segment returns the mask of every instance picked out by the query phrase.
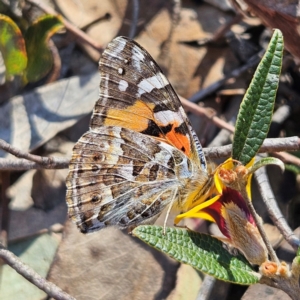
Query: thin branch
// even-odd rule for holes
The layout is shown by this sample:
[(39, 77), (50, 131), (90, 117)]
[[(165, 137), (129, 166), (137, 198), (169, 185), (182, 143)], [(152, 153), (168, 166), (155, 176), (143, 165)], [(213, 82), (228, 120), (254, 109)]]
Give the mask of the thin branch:
[[(16, 160), (12, 159), (0, 158), (0, 170), (18, 170), (41, 169), (67, 169), (69, 165), (70, 159), (65, 157), (43, 157), (31, 154), (20, 150), (12, 146), (4, 141), (0, 139), (0, 149), (2, 149), (9, 153), (10, 153), (21, 159)], [(259, 151), (260, 152), (294, 151), (299, 150), (300, 141), (299, 137), (291, 137), (287, 138), (282, 138), (266, 139), (263, 144)], [(212, 159), (222, 158), (229, 157), (231, 154), (232, 145), (227, 145), (218, 147), (204, 148), (204, 153), (207, 158)]]
[(270, 185), (266, 172), (266, 168), (264, 167), (257, 170), (254, 174), (257, 181), (261, 196), (266, 206), (268, 213), (271, 218), (273, 222), (278, 228), (286, 240), (293, 248), (296, 252), (300, 245), (300, 241), (293, 232), (287, 223), (279, 208), (276, 200)]
[(216, 278), (213, 277), (208, 275), (205, 275), (204, 279), (202, 283), (196, 299), (197, 300), (208, 300), (210, 297), (211, 292), (214, 287), (216, 282)]
[(300, 139), (297, 135), (293, 137), (279, 138), (271, 138), (265, 139), (262, 146), (259, 151), (259, 153), (270, 152), (289, 151), (296, 151), (300, 149)]
[[(300, 138), (296, 136), (292, 137), (282, 138), (266, 139), (264, 140), (263, 144), (259, 150), (259, 153), (271, 152), (286, 151), (296, 151), (300, 149)], [(227, 145), (225, 146), (217, 147), (205, 148), (203, 149), (205, 156), (211, 159), (221, 158), (225, 157), (229, 157), (231, 154), (232, 145)]]
[(68, 31), (73, 33), (77, 38), (80, 41), (84, 43), (89, 45), (101, 53), (104, 51), (103, 47), (97, 43), (84, 32), (78, 28), (66, 19), (64, 18), (53, 9), (40, 1), (36, 0), (25, 0), (28, 2), (36, 6), (45, 12), (52, 15), (59, 17)]
[(198, 105), (180, 96), (180, 100), (186, 111), (202, 116), (208, 119), (213, 123), (220, 128), (226, 129), (231, 132), (234, 132), (234, 126), (233, 126), (229, 124), (225, 121), (221, 119), (217, 116), (216, 117), (215, 112), (210, 109), (201, 107)]
[(31, 154), (23, 151), (14, 147), (8, 143), (1, 139), (0, 140), (0, 149), (1, 149), (9, 153), (10, 153), (19, 158), (24, 158), (28, 160), (39, 164), (43, 166), (49, 166), (50, 169), (51, 167), (51, 166), (55, 165), (55, 162), (52, 157), (44, 157), (36, 155)]
[(20, 261), (18, 257), (8, 250), (0, 246), (0, 257), (10, 266), (17, 272), (21, 275), (40, 289), (44, 291), (49, 296), (59, 300), (75, 300), (75, 298), (64, 292), (59, 287), (42, 277), (27, 265)]
[(7, 196), (6, 192), (10, 185), (10, 172), (4, 171), (0, 172), (1, 178), (1, 199), (0, 208), (1, 206), (0, 213), (0, 241), (1, 245), (7, 246), (8, 235), (9, 223), (9, 218), (10, 214), (9, 207), (9, 203), (10, 199)]
[(51, 157), (51, 163), (50, 165), (40, 164), (35, 162), (29, 161), (26, 159), (12, 159), (0, 158), (0, 170), (7, 171), (18, 171), (36, 169), (67, 169), (69, 165), (70, 161), (70, 159), (66, 157)]
[(137, 29), (138, 18), (139, 14), (139, 0), (132, 0), (132, 18), (130, 30), (128, 37), (132, 39), (135, 37)]

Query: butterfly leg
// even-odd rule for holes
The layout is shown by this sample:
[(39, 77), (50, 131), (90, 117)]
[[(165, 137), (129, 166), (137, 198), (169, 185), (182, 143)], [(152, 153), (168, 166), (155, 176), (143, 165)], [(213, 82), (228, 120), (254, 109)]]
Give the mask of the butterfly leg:
[(169, 216), (175, 200), (176, 200), (176, 196), (177, 196), (178, 189), (175, 189), (174, 192), (172, 199), (170, 203), (165, 217), (163, 229), (163, 235), (167, 234), (166, 233), (166, 230), (167, 220)]

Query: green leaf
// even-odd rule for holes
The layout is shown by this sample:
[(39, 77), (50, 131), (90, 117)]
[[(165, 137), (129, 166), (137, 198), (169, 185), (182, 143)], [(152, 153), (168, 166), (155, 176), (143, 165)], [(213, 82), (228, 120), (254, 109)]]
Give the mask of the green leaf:
[(232, 155), (233, 159), (239, 160), (245, 165), (255, 156), (267, 135), (271, 121), (281, 68), (283, 47), (283, 37), (281, 31), (277, 29), (274, 32), (266, 52), (259, 65), (258, 66), (253, 78), (241, 104), (236, 124), (233, 145)]
[(255, 163), (249, 170), (249, 173), (253, 173), (260, 168), (269, 165), (276, 165), (280, 167), (283, 173), (284, 169), (285, 171), (285, 166), (283, 162), (279, 159), (272, 157), (265, 157), (267, 158), (263, 158), (256, 162)]
[(26, 52), (25, 43), (21, 32), (18, 26), (7, 16), (0, 14), (0, 51), (3, 57), (6, 69), (6, 77), (14, 75), (21, 74), (26, 67), (27, 63), (27, 56)]
[(28, 29), (25, 34), (25, 38), (26, 46), (28, 57), (28, 65), (26, 71), (26, 78), (29, 82), (33, 82), (37, 81), (42, 78), (51, 70), (53, 63), (53, 59), (52, 54), (48, 46), (48, 42), (51, 36), (64, 27), (59, 17), (54, 16), (50, 15), (44, 15), (44, 16), (35, 21)]
[(180, 262), (188, 264), (201, 271), (223, 281), (227, 281), (243, 285), (249, 285), (258, 282), (260, 278), (259, 274), (255, 272), (245, 258), (241, 255), (233, 256), (223, 247), (222, 242), (212, 236), (178, 228), (166, 228), (166, 235), (163, 234), (163, 228), (159, 226), (142, 225), (135, 228), (132, 233), (145, 242), (156, 249), (165, 253)]

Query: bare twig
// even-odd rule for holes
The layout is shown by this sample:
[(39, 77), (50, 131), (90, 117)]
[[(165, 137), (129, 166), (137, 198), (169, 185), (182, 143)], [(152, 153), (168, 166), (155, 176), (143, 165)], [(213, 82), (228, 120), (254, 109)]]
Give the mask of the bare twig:
[(214, 277), (207, 275), (206, 274), (202, 283), (196, 299), (197, 300), (208, 300), (210, 297), (211, 292), (215, 285), (216, 281), (216, 280)]
[[(259, 153), (269, 152), (288, 151), (294, 151), (299, 150), (300, 146), (300, 138), (296, 136), (293, 137), (283, 138), (265, 139), (263, 143), (263, 144), (259, 150)], [(203, 148), (205, 156), (212, 159), (217, 158), (229, 157), (231, 154), (232, 145), (228, 145), (220, 147), (205, 148)]]
[[(264, 141), (262, 146), (259, 151), (259, 153), (269, 152), (288, 151), (295, 151), (300, 149), (300, 139), (297, 135), (293, 137), (279, 138), (268, 138)], [(284, 148), (286, 150), (281, 150)]]
[(0, 208), (1, 206), (0, 215), (0, 241), (1, 245), (5, 246), (6, 248), (7, 244), (8, 236), (9, 216), (9, 199), (6, 194), (7, 189), (9, 188), (10, 182), (10, 173), (6, 171), (0, 173), (1, 175), (1, 183), (2, 181), (1, 190), (1, 203)]
[(70, 161), (70, 159), (66, 157), (51, 157), (51, 164), (49, 165), (41, 164), (34, 162), (29, 161), (26, 159), (10, 159), (0, 158), (0, 170), (6, 171), (10, 170), (11, 171), (19, 171), (23, 170), (40, 169), (67, 169)]
[(63, 300), (75, 300), (75, 298), (64, 292), (59, 287), (48, 281), (22, 262), (20, 261), (18, 257), (8, 250), (0, 246), (0, 257), (10, 266), (17, 272), (29, 281), (42, 290), (48, 295), (56, 299)]
[(10, 153), (19, 158), (24, 158), (28, 160), (39, 164), (43, 166), (49, 166), (51, 169), (52, 167), (51, 166), (55, 165), (55, 161), (53, 161), (52, 157), (44, 157), (31, 154), (27, 152), (25, 152), (12, 146), (6, 142), (4, 140), (0, 139), (0, 149), (2, 149), (9, 153)]
[(135, 37), (137, 29), (138, 18), (139, 14), (139, 0), (132, 0), (132, 19), (131, 23), (130, 30), (128, 37), (132, 39)]
[(63, 23), (67, 30), (71, 32), (76, 36), (78, 40), (89, 45), (98, 51), (101, 52), (104, 50), (102, 46), (98, 44), (91, 38), (85, 33), (70, 22), (57, 13), (55, 10), (50, 7), (46, 5), (41, 1), (35, 0), (28, 0), (26, 1), (38, 7), (45, 12), (52, 15), (60, 17)]
[(189, 98), (190, 101), (195, 103), (200, 101), (202, 100), (209, 95), (216, 91), (228, 81), (233, 78), (236, 78), (249, 69), (254, 67), (255, 66), (260, 62), (261, 58), (262, 55), (264, 51), (260, 51), (260, 52), (251, 57), (246, 64), (234, 70), (228, 75), (218, 81), (194, 94), (194, 95)]
[[(68, 168), (69, 163), (70, 159), (65, 157), (43, 157), (24, 152), (12, 146), (4, 141), (0, 139), (0, 148), (20, 158), (19, 160), (0, 158), (0, 170), (18, 170), (41, 169), (64, 169)], [(259, 151), (260, 152), (294, 151), (299, 150), (299, 146), (300, 140), (298, 137), (290, 137), (288, 138), (284, 138), (266, 139), (263, 144)], [(206, 157), (210, 159), (229, 157), (231, 154), (232, 145), (226, 145), (226, 146), (206, 148), (203, 149)]]
[(180, 99), (186, 111), (192, 112), (193, 113), (197, 115), (200, 115), (208, 119), (213, 123), (220, 128), (222, 128), (226, 129), (231, 132), (233, 132), (235, 127), (229, 124), (225, 121), (216, 116), (214, 112), (213, 113), (211, 109), (201, 107), (194, 103), (180, 96)]
[(264, 167), (257, 170), (254, 175), (258, 183), (258, 186), (264, 202), (267, 208), (268, 213), (274, 223), (278, 228), (284, 237), (287, 241), (296, 251), (300, 245), (300, 241), (293, 232), (287, 223), (279, 208), (276, 200), (270, 185), (266, 172), (266, 168)]

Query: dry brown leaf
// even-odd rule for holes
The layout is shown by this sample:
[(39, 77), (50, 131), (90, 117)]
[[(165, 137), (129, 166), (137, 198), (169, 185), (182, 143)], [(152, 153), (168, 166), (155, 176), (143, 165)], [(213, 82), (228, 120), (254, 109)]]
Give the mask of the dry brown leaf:
[(97, 299), (113, 300), (118, 299), (165, 299), (174, 287), (176, 276), (176, 271), (179, 264), (161, 253), (140, 242), (136, 239), (114, 227), (110, 227), (89, 235), (85, 235), (79, 232), (75, 225), (67, 221), (62, 242), (59, 247), (58, 251), (50, 272), (48, 279), (53, 282), (73, 296), (78, 300)]
[[(87, 27), (86, 33), (98, 43), (104, 46), (116, 36), (122, 24), (127, 4), (127, 1), (121, 0), (105, 0), (101, 1), (93, 0), (86, 1), (60, 0), (55, 0), (56, 4), (65, 17), (80, 28)], [(87, 45), (83, 45), (85, 50), (94, 61), (98, 61), (100, 57), (100, 53), (98, 51)], [(111, 17), (105, 18), (106, 15)]]
[[(12, 145), (24, 151), (29, 151), (36, 148), (55, 136), (59, 132), (70, 127), (86, 115), (90, 113), (98, 97), (99, 73), (93, 73), (89, 75), (76, 76), (40, 87), (28, 93), (14, 97), (7, 103), (1, 107), (0, 114), (0, 138), (8, 142)], [(0, 150), (0, 157), (7, 157), (8, 153)]]
[(203, 39), (211, 37), (221, 24), (230, 20), (232, 15), (221, 11), (207, 4), (203, 4), (190, 8), (181, 8), (179, 24), (174, 28), (174, 32), (165, 55), (161, 55), (162, 47), (167, 40), (171, 29), (171, 18), (170, 11), (163, 8), (147, 26), (146, 30), (141, 33), (136, 40), (151, 54), (166, 74), (178, 94), (188, 97), (203, 88), (208, 86), (224, 76), (224, 70), (226, 67), (226, 61), (230, 60), (230, 68), (233, 69), (239, 64), (227, 47), (210, 47), (206, 46), (200, 47), (193, 47), (184, 43)]
[(242, 300), (262, 299), (267, 300), (291, 300), (291, 298), (284, 292), (280, 290), (266, 285), (258, 284), (254, 284), (249, 287), (241, 299)]

